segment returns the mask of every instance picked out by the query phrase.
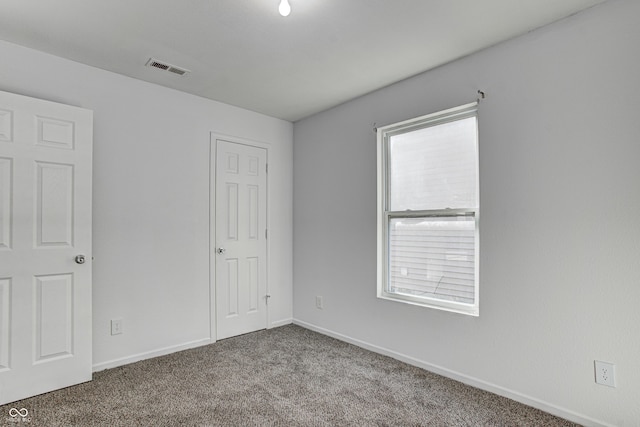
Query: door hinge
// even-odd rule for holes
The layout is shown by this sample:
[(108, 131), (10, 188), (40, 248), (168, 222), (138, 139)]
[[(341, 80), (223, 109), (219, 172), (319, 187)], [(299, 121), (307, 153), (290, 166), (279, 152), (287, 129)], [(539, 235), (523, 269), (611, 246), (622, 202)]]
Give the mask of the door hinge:
[(268, 168), (269, 170), (268, 165), (268, 163), (266, 163), (265, 166), (265, 170), (268, 175)]
[(265, 229), (265, 239), (268, 239), (268, 229)]

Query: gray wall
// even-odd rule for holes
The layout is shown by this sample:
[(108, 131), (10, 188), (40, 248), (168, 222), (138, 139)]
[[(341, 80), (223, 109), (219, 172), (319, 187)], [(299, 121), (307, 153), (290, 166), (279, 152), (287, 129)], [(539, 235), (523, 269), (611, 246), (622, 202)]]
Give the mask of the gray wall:
[[(99, 369), (210, 342), (209, 283), (209, 155), (210, 131), (270, 143), (270, 266), (270, 318), (273, 326), (291, 322), (292, 312), (292, 224), (292, 123), (108, 72), (5, 42), (0, 42), (0, 90), (83, 107), (94, 111), (93, 248), (93, 359), (95, 368)], [(124, 335), (110, 336), (110, 319), (124, 317)]]
[[(347, 103), (294, 124), (294, 321), (587, 424), (640, 425), (640, 340), (638, 335), (640, 290), (640, 164), (640, 24), (640, 1), (614, 0), (557, 23)], [(373, 124), (383, 125), (474, 101), (477, 88), (486, 91), (488, 99), (480, 105), (480, 314), (479, 318), (376, 299), (376, 145)], [(594, 384), (593, 359), (616, 363), (618, 387), (610, 388)], [(315, 309), (315, 295), (324, 296), (324, 310)], [(394, 52), (386, 52), (391, 62)]]

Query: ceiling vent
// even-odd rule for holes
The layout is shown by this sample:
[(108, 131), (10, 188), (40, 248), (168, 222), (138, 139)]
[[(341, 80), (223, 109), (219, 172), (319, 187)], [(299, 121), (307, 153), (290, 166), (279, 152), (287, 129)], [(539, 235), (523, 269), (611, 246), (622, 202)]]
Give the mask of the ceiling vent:
[(186, 74), (190, 72), (189, 70), (152, 58), (147, 61), (146, 66), (158, 69), (158, 70), (167, 71), (181, 76)]

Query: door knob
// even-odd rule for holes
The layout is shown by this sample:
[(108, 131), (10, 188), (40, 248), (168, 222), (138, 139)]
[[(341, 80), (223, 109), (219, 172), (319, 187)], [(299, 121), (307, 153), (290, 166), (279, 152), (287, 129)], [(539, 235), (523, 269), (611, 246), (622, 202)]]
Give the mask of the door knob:
[(84, 264), (86, 260), (84, 255), (77, 255), (75, 258), (75, 262), (78, 264)]
[(226, 249), (222, 247), (221, 247), (217, 249), (217, 253), (220, 254), (224, 254), (226, 251)]

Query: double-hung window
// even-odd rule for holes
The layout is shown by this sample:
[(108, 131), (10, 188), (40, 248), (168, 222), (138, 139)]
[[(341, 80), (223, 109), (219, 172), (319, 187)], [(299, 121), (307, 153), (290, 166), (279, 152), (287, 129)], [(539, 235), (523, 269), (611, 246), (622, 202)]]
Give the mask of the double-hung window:
[(394, 124), (378, 129), (378, 297), (478, 316), (479, 311), (478, 264), (478, 231), (479, 209), (478, 186), (478, 142), (477, 103), (463, 106)]

